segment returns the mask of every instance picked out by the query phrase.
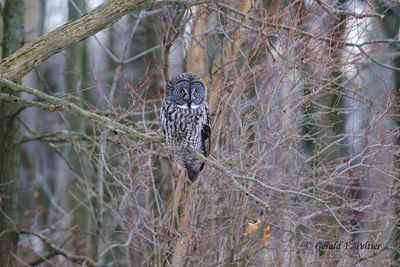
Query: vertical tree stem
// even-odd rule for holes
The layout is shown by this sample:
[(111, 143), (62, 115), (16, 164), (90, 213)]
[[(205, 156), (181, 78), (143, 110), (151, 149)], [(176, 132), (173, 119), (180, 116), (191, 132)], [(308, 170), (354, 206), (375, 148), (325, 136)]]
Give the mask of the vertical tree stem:
[[(15, 226), (17, 219), (17, 199), (19, 179), (19, 146), (17, 143), (19, 125), (17, 120), (18, 110), (16, 106), (11, 103), (4, 101), (0, 101), (0, 149), (1, 153), (0, 158), (0, 206), (1, 210), (0, 215), (0, 266), (8, 267), (17, 265), (13, 256), (16, 252), (18, 239), (18, 234), (15, 230)], [(22, 46), (24, 38), (24, 0), (6, 0), (3, 12), (4, 28), (4, 32), (2, 48), (2, 58), (6, 57), (14, 52)], [(0, 92), (15, 95), (20, 95), (6, 88), (1, 88)]]

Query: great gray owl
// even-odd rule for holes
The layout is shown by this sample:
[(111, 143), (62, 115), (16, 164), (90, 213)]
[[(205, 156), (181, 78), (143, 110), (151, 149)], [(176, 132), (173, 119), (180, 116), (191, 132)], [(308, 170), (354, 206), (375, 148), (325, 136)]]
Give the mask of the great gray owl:
[(165, 136), (167, 145), (175, 162), (186, 168), (189, 179), (193, 182), (197, 180), (200, 172), (204, 168), (204, 163), (186, 150), (189, 145), (207, 157), (210, 151), (210, 144), (211, 130), (209, 122), (208, 109), (206, 101), (206, 88), (201, 78), (192, 73), (181, 73), (169, 81), (165, 90), (165, 96), (161, 106), (160, 116), (163, 132)]

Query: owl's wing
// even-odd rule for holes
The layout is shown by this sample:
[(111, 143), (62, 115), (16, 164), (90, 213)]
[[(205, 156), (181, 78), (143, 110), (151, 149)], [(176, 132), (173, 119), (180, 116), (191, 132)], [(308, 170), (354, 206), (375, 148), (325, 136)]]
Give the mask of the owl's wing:
[(161, 127), (164, 137), (166, 136), (166, 131), (165, 127), (166, 123), (166, 115), (169, 115), (167, 114), (166, 113), (166, 105), (165, 100), (164, 100), (161, 105), (160, 112), (160, 117)]
[(203, 153), (206, 158), (210, 153), (211, 145), (211, 131), (210, 122), (208, 114), (207, 115), (207, 122), (203, 127), (201, 134), (203, 149), (204, 153)]
[[(209, 124), (207, 119), (207, 124), (204, 125), (202, 130), (201, 133), (201, 138), (203, 149), (203, 153), (206, 158), (209, 155), (211, 147), (211, 128)], [(203, 162), (202, 162), (200, 167), (199, 172), (204, 168), (205, 163)]]

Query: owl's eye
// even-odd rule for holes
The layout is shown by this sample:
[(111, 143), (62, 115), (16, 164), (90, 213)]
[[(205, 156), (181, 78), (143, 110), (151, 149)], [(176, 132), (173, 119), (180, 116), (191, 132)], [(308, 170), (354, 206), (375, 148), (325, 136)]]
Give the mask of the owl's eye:
[(199, 94), (199, 90), (198, 89), (194, 87), (193, 90), (193, 94), (196, 98)]
[(180, 89), (179, 93), (182, 97), (186, 96), (186, 92), (184, 88), (183, 88), (181, 89)]

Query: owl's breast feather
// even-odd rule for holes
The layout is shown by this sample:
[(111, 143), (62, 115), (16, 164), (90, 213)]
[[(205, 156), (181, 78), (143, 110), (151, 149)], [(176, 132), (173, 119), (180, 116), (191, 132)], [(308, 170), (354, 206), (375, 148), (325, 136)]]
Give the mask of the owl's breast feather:
[(168, 145), (172, 151), (177, 152), (177, 149), (185, 149), (189, 144), (201, 152), (201, 131), (203, 127), (207, 122), (207, 116), (206, 105), (204, 104), (197, 105), (195, 109), (182, 108), (167, 100), (165, 100), (162, 105), (160, 117), (163, 130)]

